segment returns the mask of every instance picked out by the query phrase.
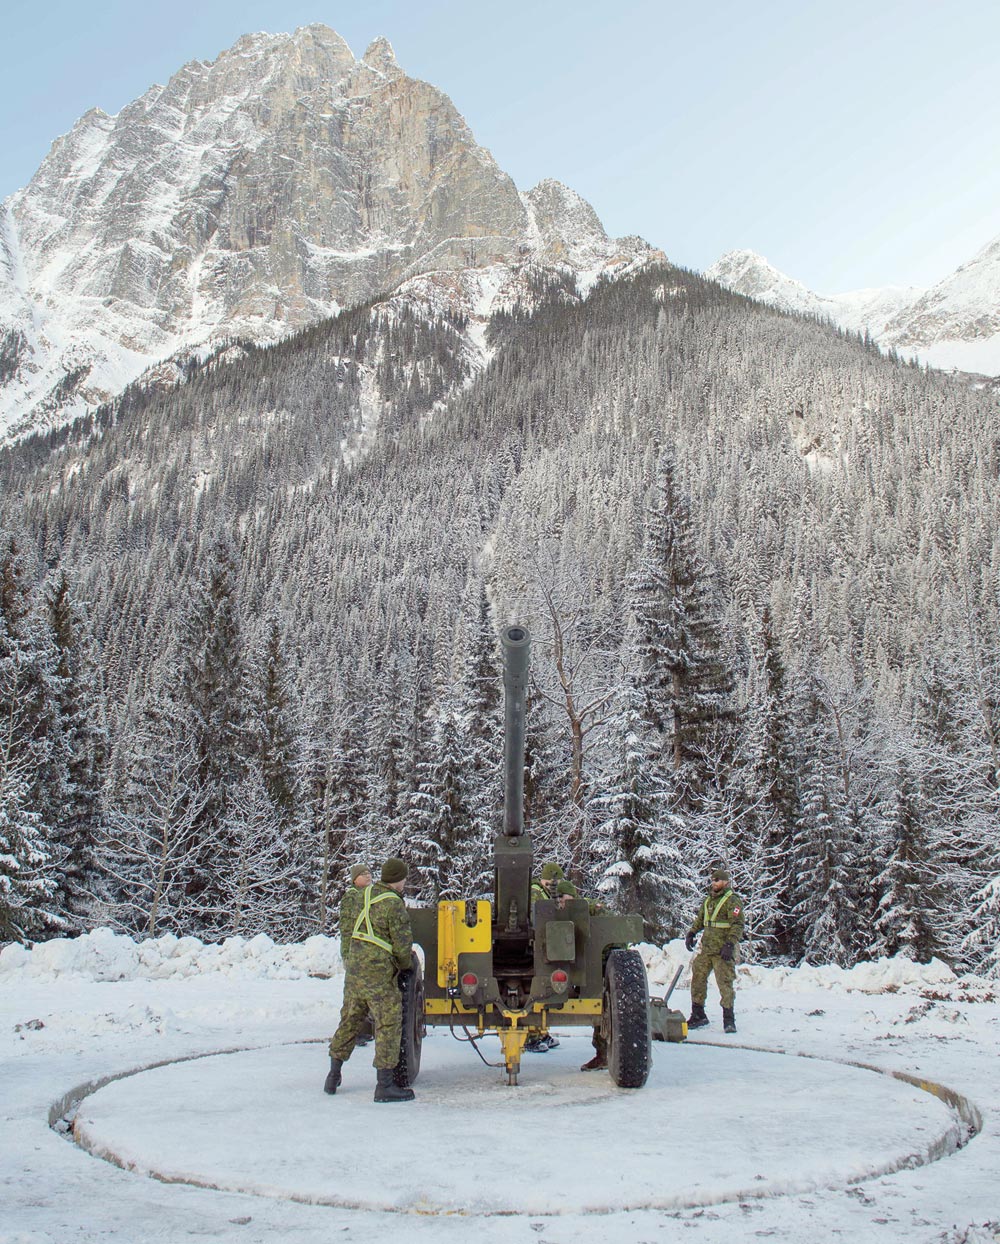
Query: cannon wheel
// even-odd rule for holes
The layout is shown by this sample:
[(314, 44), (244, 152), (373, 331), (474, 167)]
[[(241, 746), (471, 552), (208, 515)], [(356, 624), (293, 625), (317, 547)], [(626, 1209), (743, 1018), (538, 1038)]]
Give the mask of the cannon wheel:
[(402, 1028), (400, 1056), (394, 1072), (395, 1083), (400, 1087), (408, 1087), (414, 1083), (419, 1073), (422, 1041), (424, 1033), (424, 991), (421, 965), (414, 951), (410, 968), (400, 972), (398, 981), (402, 996)]
[(622, 1088), (640, 1088), (646, 1083), (652, 1063), (648, 986), (645, 968), (638, 950), (616, 949), (609, 954), (605, 971), (604, 1008), (607, 1024), (609, 1072), (614, 1083)]

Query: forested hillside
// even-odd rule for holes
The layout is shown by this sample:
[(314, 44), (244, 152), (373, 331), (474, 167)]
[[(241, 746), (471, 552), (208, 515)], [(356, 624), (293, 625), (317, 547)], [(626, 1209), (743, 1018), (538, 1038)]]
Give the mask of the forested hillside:
[(8, 742), (0, 755), (0, 937), (28, 938), (98, 922), (137, 932), (268, 933), (286, 938), (329, 927), (348, 862), (399, 852), (415, 863), (421, 900), (488, 891), (490, 842), (499, 825), (500, 690), (496, 631), (508, 619), (527, 623), (534, 636), (526, 815), (539, 852), (555, 855), (608, 904), (642, 910), (651, 939), (685, 927), (706, 866), (726, 861), (752, 915), (752, 954), (843, 963), (896, 950), (996, 972), (1000, 929), (1000, 409), (996, 395), (889, 360), (859, 340), (750, 302), (688, 272), (666, 267), (600, 286), (585, 300), (556, 285), (535, 313), (507, 313), (490, 324), (491, 364), (472, 375), (459, 321), (363, 306), (269, 350), (233, 346), (165, 395), (134, 393), (81, 425), (5, 449), (0, 457), (0, 726)]

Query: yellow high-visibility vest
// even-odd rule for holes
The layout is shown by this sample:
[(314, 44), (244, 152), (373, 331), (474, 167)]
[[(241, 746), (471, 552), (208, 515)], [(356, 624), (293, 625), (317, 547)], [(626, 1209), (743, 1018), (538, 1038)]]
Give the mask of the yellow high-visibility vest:
[(731, 922), (727, 921), (717, 921), (716, 919), (721, 909), (728, 899), (734, 894), (730, 889), (725, 892), (718, 901), (713, 910), (711, 917), (709, 915), (709, 906), (710, 898), (706, 896), (703, 912), (703, 924), (705, 928), (731, 928)]
[(364, 901), (362, 909), (356, 921), (352, 935), (352, 940), (357, 940), (378, 946), (387, 952), (392, 953), (392, 944), (375, 934), (371, 922), (370, 910), (373, 905), (383, 900), (393, 898), (393, 892), (385, 892), (373, 898), (371, 884), (364, 890)]

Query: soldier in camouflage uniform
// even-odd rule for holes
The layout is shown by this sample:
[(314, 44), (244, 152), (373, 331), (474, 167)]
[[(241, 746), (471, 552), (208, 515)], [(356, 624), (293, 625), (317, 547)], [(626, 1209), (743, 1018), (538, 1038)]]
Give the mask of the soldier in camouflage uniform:
[(339, 911), (339, 923), (341, 955), (345, 970), (351, 948), (351, 939), (355, 923), (362, 910), (364, 890), (373, 883), (371, 869), (366, 864), (355, 864), (350, 871), (351, 884), (344, 894)]
[[(608, 1068), (608, 1044), (599, 1022), (592, 1027), (592, 1044), (595, 1051), (594, 1056), (580, 1067), (581, 1071), (601, 1070)], [(560, 906), (564, 905), (567, 899), (579, 897), (578, 891), (569, 883), (560, 883), (558, 889)], [(590, 914), (597, 915), (606, 913), (609, 909), (603, 904), (593, 899), (587, 900)], [(608, 955), (616, 946), (608, 946), (604, 949), (602, 966), (606, 968)]]
[(743, 933), (745, 919), (743, 901), (729, 888), (730, 876), (725, 869), (715, 869), (712, 873), (709, 893), (700, 906), (685, 939), (687, 950), (694, 951), (697, 934), (702, 933), (701, 947), (691, 966), (691, 989), (692, 1009), (688, 1024), (689, 1030), (704, 1027), (710, 1023), (704, 1009), (709, 974), (714, 970), (721, 997), (725, 1033), (735, 1033), (734, 990), (738, 945)]
[[(554, 861), (548, 861), (541, 868), (539, 877), (531, 879), (530, 899), (532, 910), (537, 901), (557, 898), (562, 886), (569, 886), (575, 893), (575, 889), (565, 878), (564, 870)], [(524, 1047), (525, 1051), (531, 1053), (544, 1053), (560, 1044), (559, 1040), (550, 1033), (544, 1033), (539, 1029), (531, 1028)]]
[[(342, 900), (339, 911), (339, 924), (342, 962), (346, 968), (351, 946), (353, 929), (363, 906), (364, 889), (372, 885), (372, 876), (370, 868), (365, 864), (355, 864), (350, 871), (351, 884), (346, 891)], [(355, 1045), (359, 1047), (367, 1045), (374, 1038), (374, 1030), (371, 1016), (369, 1016), (356, 1037)]]
[(553, 861), (548, 861), (542, 867), (539, 877), (532, 879), (530, 897), (532, 905), (537, 901), (556, 897), (556, 884), (565, 880), (565, 873), (559, 864)]
[(402, 897), (408, 867), (402, 860), (390, 858), (383, 865), (380, 882), (364, 889), (361, 911), (355, 922), (347, 964), (340, 1024), (330, 1044), (331, 1066), (323, 1089), (334, 1095), (342, 1080), (342, 1066), (353, 1052), (357, 1035), (370, 1011), (375, 1023), (375, 1066), (377, 1074), (376, 1102), (413, 1100), (413, 1090), (395, 1085), (394, 1070), (399, 1060), (402, 1028), (402, 999), (397, 979), (397, 972), (410, 968), (413, 943), (409, 917)]

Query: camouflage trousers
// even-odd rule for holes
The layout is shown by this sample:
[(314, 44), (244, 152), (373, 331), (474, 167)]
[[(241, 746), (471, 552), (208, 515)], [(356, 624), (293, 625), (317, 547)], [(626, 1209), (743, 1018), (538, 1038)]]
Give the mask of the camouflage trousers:
[(345, 982), (344, 997), (338, 1029), (330, 1041), (329, 1050), (331, 1057), (346, 1061), (354, 1050), (355, 1044), (370, 1014), (375, 1028), (375, 1050), (374, 1065), (376, 1069), (394, 1068), (399, 1061), (402, 1026), (402, 998), (395, 976), (358, 976), (349, 970)]
[(721, 997), (721, 1003), (724, 1008), (733, 1008), (735, 996), (734, 986), (736, 975), (736, 962), (723, 960), (719, 954), (708, 954), (701, 950), (691, 962), (691, 981), (690, 994), (692, 1003), (704, 1005), (707, 997), (708, 979), (713, 970)]

